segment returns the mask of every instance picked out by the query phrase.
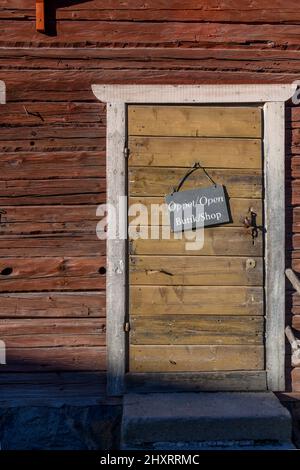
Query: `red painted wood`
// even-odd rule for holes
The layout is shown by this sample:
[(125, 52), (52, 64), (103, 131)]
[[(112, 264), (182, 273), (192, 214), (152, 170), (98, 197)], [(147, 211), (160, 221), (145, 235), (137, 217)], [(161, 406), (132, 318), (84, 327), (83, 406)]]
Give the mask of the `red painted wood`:
[[(299, 78), (300, 66), (299, 0), (223, 0), (173, 0), (92, 0), (61, 6), (61, 2), (53, 0), (50, 26), (55, 29), (49, 37), (35, 31), (35, 2), (31, 0), (2, 0), (0, 14), (1, 29), (0, 46), (0, 78), (6, 81), (8, 104), (0, 107), (0, 209), (5, 211), (0, 222), (0, 265), (6, 266), (9, 262), (20, 274), (0, 281), (0, 316), (30, 318), (36, 335), (28, 349), (22, 347), (12, 350), (10, 370), (21, 372), (27, 370), (99, 370), (105, 368), (105, 348), (98, 344), (92, 345), (90, 317), (103, 316), (105, 308), (104, 298), (105, 278), (96, 271), (105, 258), (105, 243), (97, 239), (94, 232), (97, 221), (95, 214), (97, 204), (105, 201), (105, 106), (96, 100), (91, 90), (92, 83), (213, 83), (289, 83)], [(287, 209), (287, 265), (292, 264), (300, 274), (300, 106), (288, 106), (287, 113), (286, 205)], [(73, 316), (85, 319), (87, 327), (85, 339), (90, 348), (70, 347), (73, 339), (60, 335), (63, 344), (33, 348), (53, 340), (38, 333), (38, 318), (46, 324), (51, 316), (61, 319)], [(293, 294), (287, 285), (287, 322), (293, 312), (295, 325), (300, 315), (300, 297)], [(293, 371), (294, 390), (299, 391), (300, 371)], [(6, 290), (17, 296), (3, 299), (1, 293)], [(36, 294), (43, 295), (39, 302), (41, 310), (37, 311)], [(287, 355), (287, 374), (291, 380), (289, 359)], [(71, 297), (56, 298), (59, 293)], [(23, 301), (19, 298), (24, 292), (27, 297)]]

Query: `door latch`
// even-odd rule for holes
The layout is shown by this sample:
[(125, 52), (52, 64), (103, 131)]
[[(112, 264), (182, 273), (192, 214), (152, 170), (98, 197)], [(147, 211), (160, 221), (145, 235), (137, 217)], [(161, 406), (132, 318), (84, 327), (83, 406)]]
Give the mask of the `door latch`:
[(258, 226), (257, 223), (257, 213), (251, 208), (250, 207), (249, 214), (250, 212), (249, 216), (246, 216), (243, 223), (244, 223), (244, 225), (247, 229), (251, 228), (251, 232), (252, 242), (253, 246), (255, 244), (255, 240), (258, 236), (258, 231), (261, 230), (262, 230), (262, 226)]

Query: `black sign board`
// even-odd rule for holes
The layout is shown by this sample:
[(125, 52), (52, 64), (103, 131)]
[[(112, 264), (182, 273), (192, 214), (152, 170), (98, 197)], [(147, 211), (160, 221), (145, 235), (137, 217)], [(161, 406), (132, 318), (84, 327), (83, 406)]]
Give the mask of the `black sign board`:
[(213, 185), (206, 188), (202, 188), (190, 190), (173, 192), (165, 198), (170, 215), (170, 224), (172, 232), (178, 232), (203, 227), (228, 223), (230, 219), (227, 201), (223, 185)]

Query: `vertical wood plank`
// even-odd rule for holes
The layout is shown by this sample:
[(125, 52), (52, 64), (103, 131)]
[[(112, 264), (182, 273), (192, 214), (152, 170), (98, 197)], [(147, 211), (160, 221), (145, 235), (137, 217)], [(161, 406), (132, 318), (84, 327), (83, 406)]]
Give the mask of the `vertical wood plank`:
[(39, 32), (45, 32), (45, 7), (44, 0), (36, 0), (36, 30)]
[(284, 163), (284, 102), (272, 102), (264, 104), (264, 129), (265, 193), (265, 226), (266, 230), (265, 243), (265, 261), (266, 279), (265, 283), (266, 295), (266, 364), (268, 388), (273, 391), (282, 391), (285, 387), (284, 365), (285, 361), (285, 340), (284, 335), (285, 313), (285, 276), (284, 272), (285, 266), (285, 199), (284, 182), (285, 178)]
[[(107, 245), (107, 351), (108, 356), (107, 363), (107, 391), (108, 395), (115, 396), (123, 394), (123, 385), (125, 370), (125, 336), (123, 327), (125, 319), (125, 308), (126, 304), (125, 291), (126, 276), (125, 263), (125, 254), (126, 240), (118, 238), (112, 240), (108, 235)], [(125, 114), (126, 110), (125, 103), (107, 103), (107, 203), (118, 208), (119, 198), (126, 195), (126, 171), (124, 155), (124, 149), (126, 137), (126, 121)], [(113, 230), (114, 219), (108, 216), (108, 234)], [(117, 221), (117, 230), (120, 229), (118, 219)]]

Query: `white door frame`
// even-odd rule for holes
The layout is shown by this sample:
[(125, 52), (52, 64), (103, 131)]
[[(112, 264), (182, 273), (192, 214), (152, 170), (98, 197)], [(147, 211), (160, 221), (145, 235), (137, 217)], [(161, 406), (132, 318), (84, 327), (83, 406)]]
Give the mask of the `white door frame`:
[[(285, 389), (285, 339), (284, 335), (285, 317), (285, 175), (284, 167), (285, 153), (285, 101), (292, 97), (296, 90), (297, 85), (93, 85), (92, 90), (99, 100), (107, 103), (107, 202), (117, 206), (120, 196), (126, 196), (126, 167), (124, 153), (126, 142), (126, 105), (131, 104), (205, 104), (233, 104), (240, 103), (245, 105), (251, 103), (263, 104), (264, 116), (264, 144), (265, 214), (265, 273), (266, 327), (266, 369), (268, 390), (281, 391)], [(124, 391), (124, 383), (126, 356), (126, 349), (124, 328), (126, 305), (126, 240), (107, 240), (107, 391), (109, 395), (122, 395)], [(108, 220), (108, 232), (111, 226)]]

